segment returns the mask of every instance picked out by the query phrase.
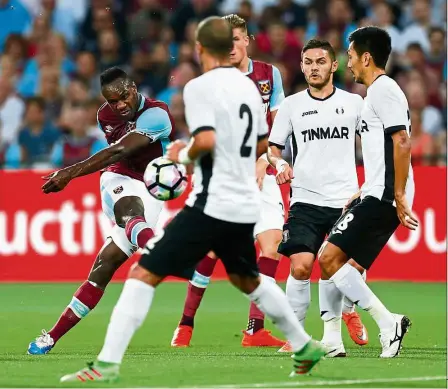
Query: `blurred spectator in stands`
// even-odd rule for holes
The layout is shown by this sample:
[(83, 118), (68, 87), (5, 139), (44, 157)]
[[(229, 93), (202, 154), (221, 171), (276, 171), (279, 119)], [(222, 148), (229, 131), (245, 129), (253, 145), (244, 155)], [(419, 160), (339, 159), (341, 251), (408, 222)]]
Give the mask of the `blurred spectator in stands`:
[[(277, 5), (278, 0), (251, 0), (253, 11), (256, 16), (260, 16), (264, 10), (268, 7)], [(238, 9), (243, 1), (244, 0), (223, 0), (220, 6), (221, 13), (226, 14), (237, 13)]]
[(439, 27), (434, 27), (430, 29), (429, 36), (430, 47), (429, 51), (426, 56), (427, 64), (433, 69), (441, 74), (447, 57), (446, 44), (446, 38), (445, 30)]
[(337, 29), (330, 29), (325, 36), (325, 39), (330, 43), (334, 50), (336, 54), (336, 60), (338, 61), (339, 65), (337, 70), (334, 74), (334, 82), (336, 86), (343, 88), (344, 82), (344, 76), (346, 71), (347, 65), (347, 55), (342, 46), (341, 37)]
[(405, 90), (411, 112), (421, 112), (420, 119), (422, 123), (421, 125), (423, 131), (433, 136), (442, 130), (442, 117), (439, 110), (432, 106), (428, 105), (427, 90), (426, 86), (422, 82), (412, 81), (406, 85)]
[(88, 100), (85, 106), (87, 118), (88, 126), (88, 135), (92, 136), (99, 139), (105, 139), (103, 131), (99, 128), (97, 118), (97, 114), (98, 110), (105, 102), (103, 98), (96, 97)]
[(96, 59), (93, 53), (89, 52), (79, 52), (76, 58), (76, 77), (81, 79), (89, 85), (90, 94), (95, 96), (100, 94), (100, 87), (99, 74), (97, 68)]
[(40, 86), (41, 72), (43, 67), (51, 66), (59, 69), (60, 73), (60, 86), (62, 87), (67, 85), (69, 78), (68, 76), (74, 72), (77, 67), (68, 55), (64, 38), (60, 35), (56, 34), (51, 34), (47, 40), (41, 42), (38, 47), (38, 52), (36, 58), (30, 59), (27, 63), (17, 88), (20, 95), (24, 97), (29, 97), (37, 95), (42, 86)]
[(287, 30), (286, 26), (279, 20), (268, 25), (267, 32), (258, 34), (255, 41), (260, 54), (264, 54), (266, 61), (271, 62), (282, 62), (287, 68), (290, 73), (294, 74), (300, 70), (299, 66), (301, 55), (301, 46), (293, 32)]
[(4, 145), (14, 141), (21, 126), (25, 106), (22, 100), (15, 95), (13, 87), (12, 80), (2, 76), (0, 78), (0, 120), (2, 123), (2, 131), (0, 134), (0, 145)]
[(151, 91), (149, 96), (154, 97), (160, 93), (161, 91), (165, 89), (169, 81), (170, 69), (170, 60), (168, 48), (162, 44), (158, 42), (153, 48), (149, 58), (149, 69), (147, 82), (149, 87)]
[(5, 78), (11, 81), (12, 85), (15, 87), (20, 75), (20, 73), (16, 66), (16, 64), (12, 57), (8, 55), (4, 54), (4, 55), (0, 56), (0, 76)]
[(188, 62), (195, 62), (195, 57), (196, 55), (193, 47), (189, 44), (184, 42), (179, 46), (177, 62), (179, 63)]
[(74, 108), (87, 104), (89, 97), (89, 85), (83, 79), (74, 77), (70, 82), (65, 92), (61, 115), (58, 122), (60, 127), (64, 127), (69, 126), (71, 119), (71, 113)]
[(151, 95), (152, 92), (150, 84), (149, 72), (150, 62), (149, 64), (150, 55), (140, 50), (133, 52), (130, 63), (131, 67), (130, 77), (134, 81), (136, 85), (138, 90), (142, 93), (147, 96)]
[(23, 34), (31, 22), (31, 17), (29, 13), (19, 0), (0, 0), (0, 53), (3, 53), (4, 45), (8, 36), (15, 33)]
[(12, 34), (8, 36), (8, 37), (5, 43), (4, 51), (4, 55), (7, 55), (14, 63), (16, 70), (20, 73), (22, 72), (28, 55), (28, 43), (26, 39), (22, 36), (18, 34)]
[(326, 12), (322, 12), (322, 10), (317, 10), (318, 16), (317, 22), (314, 21), (308, 24), (308, 27), (306, 33), (306, 40), (310, 39), (316, 36), (324, 36), (330, 29), (336, 29), (341, 36), (342, 42), (344, 46), (344, 50), (348, 48), (348, 37), (350, 33), (354, 31), (357, 27), (355, 23), (353, 23), (353, 12), (347, 0), (328, 0), (326, 8)]
[(251, 1), (247, 0), (242, 0), (244, 1), (241, 1), (236, 13), (246, 21), (247, 28), (249, 36), (250, 35), (254, 35), (259, 32), (258, 31), (258, 27), (253, 8), (253, 5)]
[(410, 25), (404, 28), (401, 37), (401, 51), (403, 54), (411, 43), (418, 43), (426, 53), (428, 52), (430, 47), (428, 35), (431, 24), (431, 15), (430, 0), (412, 0), (412, 9), (413, 23)]
[(422, 124), (422, 111), (416, 110), (411, 110), (411, 125), (412, 129), (411, 136), (411, 157), (413, 166), (431, 165), (434, 161), (433, 162), (434, 157), (435, 147), (433, 139), (431, 135), (424, 131)]
[(394, 24), (394, 16), (392, 8), (392, 5), (385, 1), (380, 1), (375, 4), (373, 8), (372, 24), (382, 28), (386, 30), (389, 34), (391, 38), (392, 46), (392, 51), (400, 51), (400, 45), (401, 35), (399, 30)]
[(11, 167), (20, 167), (20, 165), (30, 167), (36, 164), (49, 162), (49, 158), (50, 152), (55, 143), (60, 138), (60, 132), (50, 123), (45, 121), (45, 102), (43, 98), (39, 97), (33, 97), (27, 100), (25, 118), (25, 125), (20, 132), (18, 138), (18, 145), (11, 145), (6, 152), (5, 163)]
[(172, 97), (177, 93), (181, 91), (186, 84), (191, 80), (199, 75), (198, 69), (194, 65), (190, 63), (185, 62), (178, 65), (171, 73), (170, 80), (167, 88), (157, 95), (157, 99), (163, 101), (169, 105), (170, 105)]
[(117, 34), (115, 30), (111, 29), (102, 31), (99, 35), (99, 40), (98, 44), (99, 48), (99, 71), (101, 72), (111, 67), (116, 66), (123, 67), (124, 62), (125, 62), (121, 54), (121, 45)]
[(134, 47), (142, 48), (149, 44), (152, 44), (159, 39), (160, 34), (164, 26), (165, 18), (165, 12), (162, 8), (159, 0), (139, 0), (140, 10), (130, 18), (129, 29), (129, 37)]
[(175, 138), (183, 140), (188, 142), (190, 135), (188, 127), (186, 123), (184, 107), (184, 103), (182, 93), (177, 93), (172, 96), (170, 107), (169, 105), (171, 115), (172, 115), (175, 125)]
[(439, 74), (430, 67), (427, 63), (424, 52), (420, 44), (416, 43), (411, 43), (408, 47), (406, 53), (406, 60), (408, 65), (413, 69), (418, 71), (423, 77), (425, 85), (427, 90), (428, 96), (428, 103), (436, 107), (441, 108), (441, 103), (439, 93), (439, 87), (441, 80), (441, 74)]
[(63, 102), (60, 78), (61, 78), (60, 69), (54, 66), (46, 66), (41, 70), (40, 83), (40, 88), (38, 94), (45, 102), (45, 119), (49, 122), (56, 123), (61, 113)]
[(41, 13), (35, 17), (31, 26), (28, 30), (27, 33), (29, 47), (28, 48), (28, 57), (33, 57), (38, 55), (40, 46), (48, 40), (51, 34), (51, 24), (50, 15), (46, 13)]
[(66, 126), (67, 135), (63, 136), (55, 145), (51, 153), (51, 162), (53, 166), (60, 167), (65, 167), (74, 164), (87, 158), (107, 146), (105, 139), (99, 139), (88, 134), (89, 128), (88, 117), (86, 107), (81, 105), (70, 109), (68, 116), (70, 119)]
[(182, 4), (174, 10), (171, 21), (171, 26), (174, 32), (175, 39), (178, 43), (184, 39), (185, 31), (187, 25), (190, 20), (197, 20), (199, 21), (209, 16), (219, 15), (219, 13), (214, 0), (191, 0)]

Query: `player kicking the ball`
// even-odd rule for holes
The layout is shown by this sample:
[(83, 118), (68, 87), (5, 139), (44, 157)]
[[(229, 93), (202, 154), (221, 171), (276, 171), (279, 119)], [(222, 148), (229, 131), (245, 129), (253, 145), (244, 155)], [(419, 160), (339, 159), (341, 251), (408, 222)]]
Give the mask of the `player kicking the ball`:
[[(265, 155), (257, 161), (257, 181), (261, 190), (262, 202), (262, 209), (260, 219), (254, 228), (254, 234), (260, 246), (261, 255), (258, 261), (260, 273), (274, 280), (280, 257), (277, 251), (278, 246), (282, 238), (282, 229), (284, 222), (284, 207), (280, 189), (276, 183), (274, 169), (270, 167)], [(230, 63), (250, 79), (256, 85), (261, 97), (261, 102), (270, 129), (279, 105), (284, 99), (284, 95), (281, 76), (279, 70), (273, 65), (258, 61), (253, 61), (248, 57), (247, 50), (249, 43), (246, 22), (237, 15), (233, 14), (223, 17), (233, 29), (233, 38), (234, 46), (230, 56)], [(206, 257), (199, 263), (189, 284), (183, 314), (170, 344), (174, 347), (189, 347), (194, 325), (194, 318), (209, 282), (217, 261), (215, 253), (208, 253)], [(252, 302), (249, 311), (249, 321), (242, 340), (243, 347), (261, 346), (282, 347), (286, 342), (273, 336), (270, 331), (264, 330), (264, 313)]]
[[(338, 66), (334, 49), (327, 41), (313, 39), (306, 43), (302, 51), (301, 68), (308, 84), (308, 89), (290, 96), (280, 105), (269, 139), (270, 147), (269, 158), (280, 173), (277, 178), (279, 184), (283, 184), (293, 176), (291, 187), (291, 206), (288, 219), (283, 230), (283, 240), (279, 247), (279, 252), (291, 259), (291, 272), (287, 280), (286, 293), (290, 303), (300, 322), (304, 325), (305, 317), (311, 300), (310, 291), (310, 277), (318, 251), (332, 227), (340, 217), (347, 202), (358, 190), (358, 184), (355, 159), (355, 143), (356, 133), (361, 129), (360, 116), (363, 102), (361, 96), (333, 87), (333, 75)], [(335, 316), (327, 306), (333, 296), (327, 294), (326, 280), (322, 278), (319, 282), (319, 297), (321, 317), (324, 322), (324, 334), (322, 342), (327, 348), (329, 357), (342, 356), (346, 355), (341, 335), (341, 316)], [(355, 336), (351, 334), (356, 343), (367, 344), (367, 333), (358, 315), (353, 311), (348, 330), (356, 328)], [(293, 162), (293, 171), (281, 157), (281, 151), (290, 135), (292, 140)], [(287, 343), (280, 351), (291, 351)], [(364, 272), (363, 268), (354, 263), (360, 272)]]
[(102, 92), (107, 102), (100, 107), (97, 114), (98, 125), (103, 132), (110, 146), (94, 155), (86, 160), (48, 175), (42, 189), (45, 194), (61, 191), (75, 178), (103, 170), (100, 180), (102, 205), (103, 211), (115, 225), (106, 241), (98, 254), (86, 281), (80, 286), (57, 322), (49, 332), (43, 331), (41, 336), (29, 344), (28, 354), (47, 354), (61, 338), (94, 308), (102, 297), (105, 289), (116, 271), (139, 247), (143, 247), (148, 240), (154, 236), (154, 230), (164, 203), (153, 198), (148, 192), (142, 180), (145, 169), (150, 161), (163, 155), (170, 140), (173, 124), (167, 105), (162, 102), (146, 98), (137, 91), (135, 84), (122, 69), (114, 67), (103, 72), (100, 77)]
[(229, 53), (233, 46), (231, 26), (219, 17), (210, 17), (200, 23), (196, 33), (198, 55), (204, 74), (188, 83), (184, 88), (185, 114), (192, 138), (188, 145), (178, 140), (169, 147), (167, 157), (175, 162), (186, 164), (194, 162), (195, 184), (183, 210), (177, 215), (161, 234), (148, 241), (143, 254), (138, 263), (131, 270), (120, 297), (113, 311), (103, 347), (96, 361), (77, 372), (62, 377), (61, 382), (113, 381), (117, 379), (124, 354), (134, 334), (144, 321), (152, 304), (156, 288), (168, 275), (175, 275), (190, 279), (197, 264), (207, 252), (213, 251), (221, 258), (231, 282), (264, 312), (270, 317), (291, 343), (293, 350), (294, 369), (292, 375), (308, 373), (325, 353), (321, 345), (311, 339), (297, 320), (281, 288), (266, 277), (259, 277), (252, 231), (259, 216), (261, 202), (259, 189), (256, 184), (255, 163), (256, 157), (267, 150), (267, 126), (258, 91), (252, 82), (230, 64)]

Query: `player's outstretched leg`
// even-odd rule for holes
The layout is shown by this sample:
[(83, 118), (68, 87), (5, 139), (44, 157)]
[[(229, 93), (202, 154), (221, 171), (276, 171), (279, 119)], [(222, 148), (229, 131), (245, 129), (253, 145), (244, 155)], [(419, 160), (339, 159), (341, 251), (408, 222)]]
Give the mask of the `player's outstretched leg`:
[(249, 297), (250, 300), (257, 305), (260, 310), (267, 315), (285, 336), (291, 346), (294, 369), (291, 374), (291, 376), (299, 375), (308, 373), (320, 360), (327, 352), (319, 343), (311, 339), (297, 319), (290, 305), (286, 296), (280, 287), (265, 276), (257, 277), (246, 277), (233, 274), (229, 274), (229, 278), (233, 284)]
[(71, 301), (51, 330), (47, 332), (43, 330), (41, 335), (29, 344), (28, 350), (28, 354), (39, 355), (48, 353), (62, 337), (83, 319), (98, 304), (102, 297), (105, 289), (115, 272), (128, 257), (109, 237), (100, 251), (93, 266), (88, 278), (78, 289), (73, 296)]
[(171, 347), (189, 347), (194, 327), (194, 319), (207, 287), (210, 282), (210, 279), (218, 259), (212, 252), (203, 258), (196, 268), (192, 279), (188, 284), (187, 294), (184, 305), (184, 309), (182, 317), (173, 335), (171, 342)]
[[(133, 251), (132, 246), (143, 247), (149, 239), (154, 236), (153, 230), (145, 219), (145, 208), (140, 197), (136, 196), (125, 196), (117, 199), (113, 207), (113, 221), (117, 223), (112, 232), (113, 238), (108, 238), (99, 253), (92, 268), (87, 280), (78, 288), (71, 301), (51, 330), (47, 332), (43, 330), (41, 335), (28, 345), (28, 353), (35, 355), (46, 354), (54, 347), (56, 343), (96, 306), (102, 298), (104, 291), (117, 269), (126, 261)], [(161, 205), (153, 202), (154, 214), (160, 213)], [(127, 190), (129, 185), (127, 182)]]
[[(264, 314), (253, 302), (250, 305), (247, 329), (243, 332), (242, 347), (282, 347), (286, 342), (272, 335), (272, 333), (264, 328)], [(276, 273), (280, 258), (280, 254), (277, 253), (277, 249), (282, 237), (282, 230), (268, 230), (257, 235), (257, 240), (260, 245), (261, 255), (258, 260), (258, 265), (260, 273), (269, 278), (274, 282)]]
[[(342, 318), (346, 325), (350, 336), (353, 341), (357, 344), (361, 346), (368, 344), (368, 333), (366, 328), (363, 324), (360, 316), (355, 310), (355, 303), (345, 296), (344, 295), (343, 302)], [(355, 261), (351, 260), (348, 262), (357, 269), (360, 273), (364, 281), (366, 281), (367, 274), (366, 270), (361, 267)]]
[(397, 356), (400, 352), (402, 340), (412, 324), (408, 317), (391, 313), (371, 290), (364, 281), (360, 273), (354, 267), (347, 263), (347, 258), (344, 252), (340, 248), (329, 242), (328, 242), (324, 248), (322, 253), (319, 259), (321, 270), (325, 276), (329, 278), (340, 291), (342, 293), (364, 310), (368, 312), (376, 322), (380, 330), (380, 341), (382, 345), (382, 352), (380, 357), (385, 358), (391, 358)]

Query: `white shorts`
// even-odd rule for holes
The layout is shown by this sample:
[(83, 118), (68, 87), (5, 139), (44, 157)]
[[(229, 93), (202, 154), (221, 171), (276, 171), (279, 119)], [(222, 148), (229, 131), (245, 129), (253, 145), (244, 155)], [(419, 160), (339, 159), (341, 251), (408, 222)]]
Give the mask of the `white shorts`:
[(268, 230), (283, 230), (285, 212), (284, 214), (284, 205), (280, 188), (276, 182), (275, 176), (271, 175), (266, 175), (264, 179), (261, 194), (262, 200), (260, 218), (254, 228), (254, 237)]
[(103, 211), (110, 220), (115, 224), (113, 228), (110, 236), (116, 245), (129, 257), (139, 248), (134, 246), (127, 238), (124, 228), (119, 227), (116, 223), (114, 212), (114, 205), (121, 198), (129, 196), (135, 196), (140, 198), (144, 205), (144, 213), (147, 224), (153, 229), (155, 229), (161, 212), (163, 207), (163, 202), (152, 197), (147, 190), (143, 182), (130, 177), (111, 172), (103, 172), (100, 179), (102, 207)]

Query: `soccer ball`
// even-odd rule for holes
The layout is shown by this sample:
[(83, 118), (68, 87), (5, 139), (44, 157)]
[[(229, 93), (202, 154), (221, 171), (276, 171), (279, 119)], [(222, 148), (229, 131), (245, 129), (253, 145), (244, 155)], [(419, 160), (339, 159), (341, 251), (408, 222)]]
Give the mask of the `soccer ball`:
[(162, 201), (166, 201), (174, 199), (178, 197), (183, 193), (187, 186), (186, 168), (182, 165), (178, 165), (171, 161), (163, 157), (159, 157), (150, 162), (146, 168), (143, 178), (145, 184), (150, 194), (155, 198)]

